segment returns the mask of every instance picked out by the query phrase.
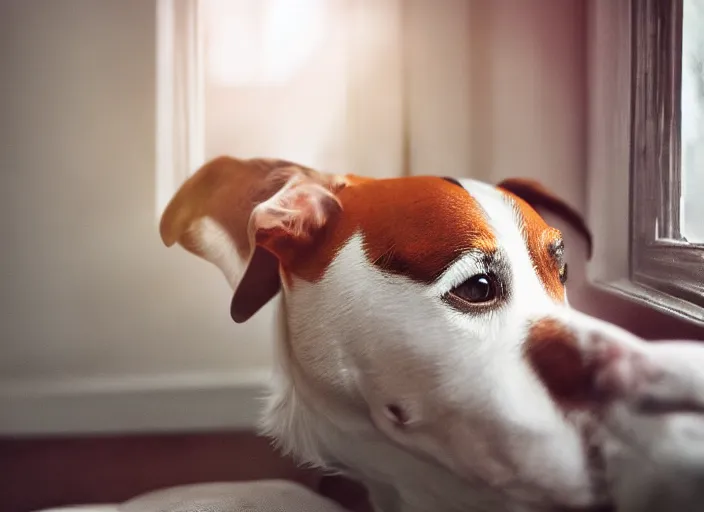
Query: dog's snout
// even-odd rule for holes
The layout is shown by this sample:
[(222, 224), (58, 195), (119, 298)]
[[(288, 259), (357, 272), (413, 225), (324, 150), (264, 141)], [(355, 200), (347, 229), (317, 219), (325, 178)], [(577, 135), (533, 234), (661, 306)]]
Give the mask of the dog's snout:
[(556, 311), (554, 316), (539, 318), (530, 322), (525, 341), (525, 356), (538, 377), (555, 401), (563, 407), (576, 408), (605, 406), (616, 401), (629, 404), (643, 411), (693, 410), (704, 411), (704, 380), (701, 370), (704, 365), (704, 349), (697, 343), (649, 343), (622, 329), (579, 312), (571, 311)]

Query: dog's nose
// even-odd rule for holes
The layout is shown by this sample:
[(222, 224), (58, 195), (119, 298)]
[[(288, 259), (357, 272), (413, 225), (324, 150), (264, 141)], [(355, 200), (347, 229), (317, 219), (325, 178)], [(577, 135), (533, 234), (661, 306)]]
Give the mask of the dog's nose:
[(617, 401), (625, 401), (644, 411), (655, 412), (674, 410), (704, 410), (704, 345), (694, 342), (648, 342), (616, 326), (571, 309), (564, 308), (550, 315), (536, 318), (529, 322), (524, 354), (553, 398), (564, 406), (575, 407), (603, 405)]

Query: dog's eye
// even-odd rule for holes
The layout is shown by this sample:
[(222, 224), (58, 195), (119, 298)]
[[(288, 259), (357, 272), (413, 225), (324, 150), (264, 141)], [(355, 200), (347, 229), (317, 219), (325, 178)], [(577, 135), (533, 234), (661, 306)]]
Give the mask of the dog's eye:
[(566, 283), (568, 276), (568, 270), (567, 263), (565, 263), (560, 267), (559, 271), (559, 275), (560, 281), (563, 285)]
[(452, 290), (451, 294), (472, 304), (480, 304), (495, 301), (497, 294), (496, 285), (494, 279), (488, 275), (484, 274), (477, 274)]

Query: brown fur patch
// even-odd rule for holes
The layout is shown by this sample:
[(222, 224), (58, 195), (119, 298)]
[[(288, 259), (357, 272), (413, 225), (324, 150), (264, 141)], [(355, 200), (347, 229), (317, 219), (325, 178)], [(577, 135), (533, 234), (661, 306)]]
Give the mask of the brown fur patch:
[(563, 324), (558, 320), (546, 318), (533, 323), (530, 328), (526, 342), (526, 355), (532, 366), (554, 400), (562, 405), (570, 407), (584, 407), (594, 400), (594, 378), (596, 371), (596, 365), (584, 360), (580, 351), (574, 334)]
[[(238, 321), (248, 318), (254, 307), (240, 308), (243, 303), (252, 298), (252, 287), (257, 285), (249, 277), (265, 273), (272, 276), (270, 289), (258, 303), (275, 294), (278, 289), (276, 277), (280, 271), (288, 284), (293, 274), (310, 281), (319, 280), (342, 247), (357, 232), (363, 237), (366, 255), (371, 263), (388, 272), (404, 275), (421, 282), (431, 283), (456, 259), (468, 250), (495, 251), (497, 243), (479, 205), (466, 190), (439, 177), (411, 177), (379, 180), (351, 175), (345, 176), (327, 175), (289, 162), (263, 159), (245, 160), (222, 157), (210, 161), (181, 186), (163, 214), (160, 230), (163, 241), (168, 247), (177, 241), (188, 250), (202, 257), (202, 243), (192, 229), (205, 216), (217, 222), (232, 239), (239, 256), (246, 262), (254, 254), (242, 282), (248, 286), (238, 287), (233, 304)], [(333, 192), (337, 199), (321, 205), (325, 219), (297, 234), (282, 228), (258, 229), (250, 224), (251, 213), (258, 203), (272, 197), (285, 183), (285, 177), (296, 173)], [(277, 257), (256, 258), (262, 254), (261, 246)], [(307, 219), (294, 219), (303, 226), (308, 226)], [(252, 245), (254, 240), (261, 248), (254, 252)]]
[[(342, 177), (322, 173), (285, 161), (269, 159), (244, 160), (221, 156), (206, 163), (179, 188), (162, 215), (160, 233), (165, 245), (170, 246), (177, 242), (189, 251), (208, 260), (206, 247), (210, 246), (211, 253), (217, 245), (225, 249), (230, 242), (211, 234), (210, 239), (204, 239), (200, 228), (202, 219), (208, 218), (217, 223), (231, 240), (240, 260), (248, 263), (244, 276), (232, 276), (226, 264), (214, 262), (228, 274), (228, 279), (239, 278), (239, 283), (232, 283), (236, 290), (231, 305), (231, 315), (238, 323), (246, 320), (279, 292), (280, 286), (279, 271), (280, 255), (276, 252), (278, 240), (285, 240), (285, 245), (307, 245), (314, 233), (325, 220), (326, 215), (335, 213), (334, 198), (318, 209), (313, 201), (309, 210), (303, 208), (299, 215), (286, 220), (288, 229), (281, 230), (271, 229), (264, 234), (250, 222), (255, 205), (271, 198), (294, 176), (320, 188), (319, 192), (328, 190), (334, 193), (347, 184)], [(267, 240), (255, 249), (252, 245), (255, 235)]]
[(287, 161), (268, 159), (258, 159), (244, 160), (228, 157), (218, 157), (206, 163), (181, 186), (166, 208), (161, 218), (160, 233), (163, 241), (168, 247), (178, 242), (191, 252), (202, 257), (199, 240), (193, 239), (191, 228), (200, 218), (209, 217), (218, 222), (231, 237), (240, 256), (246, 261), (252, 252), (249, 239), (248, 226), (250, 216), (256, 204), (271, 197), (286, 184), (284, 180), (275, 179), (277, 174), (287, 176), (280, 170), (291, 168), (333, 190), (338, 189), (341, 185), (341, 178), (333, 175), (327, 175)]
[(467, 191), (439, 177), (417, 177), (350, 181), (350, 185), (339, 191), (337, 195), (342, 207), (342, 213), (326, 225), (315, 244), (305, 251), (296, 252), (290, 260), (283, 263), (285, 269), (308, 280), (316, 280), (321, 277), (338, 252), (357, 231), (363, 236), (365, 251), (370, 262), (388, 272), (405, 275), (417, 281), (429, 283), (436, 279), (453, 261), (468, 250), (476, 249), (489, 253), (497, 248), (496, 240), (478, 204)]
[(560, 279), (558, 262), (551, 252), (550, 246), (562, 238), (561, 234), (558, 230), (547, 225), (541, 216), (523, 199), (508, 191), (503, 191), (516, 205), (523, 221), (523, 231), (528, 251), (539, 278), (550, 297), (559, 302), (565, 302), (565, 291), (564, 286)]

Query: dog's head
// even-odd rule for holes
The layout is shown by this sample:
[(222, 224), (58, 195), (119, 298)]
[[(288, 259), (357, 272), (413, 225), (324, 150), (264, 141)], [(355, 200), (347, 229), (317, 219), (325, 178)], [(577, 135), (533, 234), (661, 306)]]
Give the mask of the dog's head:
[(219, 158), (205, 165), (183, 185), (163, 214), (160, 233), (167, 246), (176, 243), (220, 267), (234, 290), (230, 313), (237, 322), (245, 321), (282, 289), (289, 335), (286, 357), (317, 398), (363, 414), (394, 443), (433, 459), (460, 476), (563, 503), (589, 504), (597, 493), (589, 472), (591, 465), (580, 418), (589, 415), (628, 388), (632, 375), (613, 363), (637, 354), (637, 341), (624, 332), (568, 309), (563, 239), (559, 231), (547, 225), (530, 203), (558, 211), (586, 234), (584, 225), (572, 209), (534, 183), (512, 179), (497, 187), (470, 180), (417, 177), (377, 180), (353, 176), (328, 175), (284, 161)]

